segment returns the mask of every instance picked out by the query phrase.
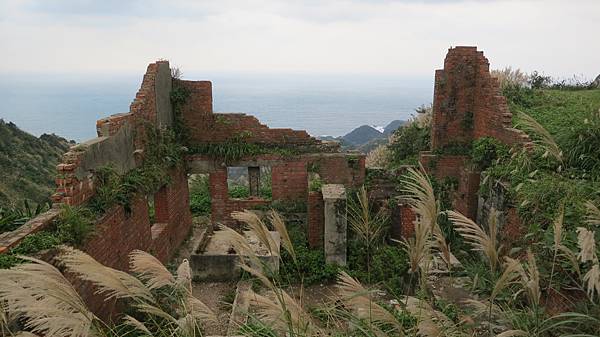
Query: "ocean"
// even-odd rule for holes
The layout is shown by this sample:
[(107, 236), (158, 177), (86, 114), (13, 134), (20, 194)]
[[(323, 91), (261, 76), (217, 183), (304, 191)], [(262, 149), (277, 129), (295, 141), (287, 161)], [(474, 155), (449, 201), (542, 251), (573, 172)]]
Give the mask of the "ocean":
[[(334, 76), (229, 74), (191, 74), (184, 79), (210, 79), (213, 83), (213, 99), (215, 112), (240, 112), (254, 115), (264, 124), (274, 127), (286, 127), (306, 130), (313, 136), (341, 136), (364, 124), (379, 126), (384, 126), (393, 120), (410, 118), (415, 108), (432, 100), (433, 78), (412, 78), (388, 76), (338, 75)], [(111, 77), (106, 75), (87, 78), (61, 75), (20, 76), (14, 75), (0, 75), (0, 118), (14, 123), (22, 129), (37, 136), (46, 133), (53, 133), (79, 142), (95, 137), (95, 120), (115, 113), (126, 112), (141, 82), (141, 78), (134, 76)]]

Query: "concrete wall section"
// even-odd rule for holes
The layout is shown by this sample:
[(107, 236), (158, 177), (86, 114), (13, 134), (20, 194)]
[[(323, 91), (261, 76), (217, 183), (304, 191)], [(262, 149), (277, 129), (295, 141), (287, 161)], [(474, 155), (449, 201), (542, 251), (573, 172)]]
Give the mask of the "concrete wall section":
[(162, 62), (158, 64), (155, 82), (156, 109), (157, 113), (157, 125), (162, 128), (173, 126), (174, 118), (170, 100), (170, 95), (172, 88), (171, 70), (168, 63)]
[(329, 184), (322, 187), (322, 191), (324, 203), (324, 247), (326, 262), (345, 266), (347, 262), (347, 204), (345, 188), (343, 185), (335, 184)]

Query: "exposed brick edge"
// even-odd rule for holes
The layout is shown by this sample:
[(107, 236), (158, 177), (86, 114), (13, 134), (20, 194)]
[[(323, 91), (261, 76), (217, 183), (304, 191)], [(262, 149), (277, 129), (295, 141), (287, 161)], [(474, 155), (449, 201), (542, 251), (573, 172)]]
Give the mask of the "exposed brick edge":
[(0, 234), (0, 254), (6, 252), (10, 249), (15, 247), (28, 235), (44, 229), (51, 225), (55, 219), (59, 216), (61, 211), (60, 208), (51, 208), (51, 209), (31, 219), (21, 226), (13, 231)]
[[(130, 123), (136, 127), (136, 137), (135, 144), (137, 149), (143, 149), (143, 143), (144, 135), (143, 128), (139, 127), (140, 122), (145, 120), (155, 125), (156, 121), (156, 107), (150, 105), (155, 103), (155, 80), (157, 75), (158, 65), (161, 63), (169, 63), (166, 61), (159, 61), (149, 65), (145, 74), (140, 88), (130, 106), (130, 112), (117, 114), (98, 120), (96, 124), (97, 132), (99, 137), (109, 137), (115, 135), (125, 124)], [(57, 188), (51, 199), (55, 203), (62, 203), (70, 205), (81, 205), (91, 198), (94, 194), (93, 174), (81, 179), (77, 178), (75, 174), (87, 150), (84, 146), (75, 145), (67, 152), (63, 156), (62, 162), (57, 165), (58, 176), (56, 180)]]

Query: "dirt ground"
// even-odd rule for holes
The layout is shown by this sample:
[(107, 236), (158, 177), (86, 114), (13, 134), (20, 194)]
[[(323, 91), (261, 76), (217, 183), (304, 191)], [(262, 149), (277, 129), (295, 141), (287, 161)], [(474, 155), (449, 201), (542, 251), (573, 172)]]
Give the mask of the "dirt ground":
[(204, 327), (204, 335), (208, 336), (213, 335), (220, 335), (225, 336), (227, 332), (231, 308), (230, 304), (223, 302), (228, 297), (233, 299), (231, 293), (235, 293), (237, 282), (194, 282), (193, 287), (193, 295), (204, 303), (216, 313), (217, 317), (217, 322), (206, 323)]

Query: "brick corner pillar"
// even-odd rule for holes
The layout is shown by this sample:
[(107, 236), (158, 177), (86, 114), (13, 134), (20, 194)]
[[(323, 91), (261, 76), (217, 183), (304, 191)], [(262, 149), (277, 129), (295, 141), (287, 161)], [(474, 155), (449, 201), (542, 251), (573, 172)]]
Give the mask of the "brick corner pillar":
[(323, 247), (324, 225), (324, 202), (322, 193), (318, 191), (313, 191), (308, 194), (307, 206), (308, 214), (308, 232), (307, 234), (309, 247), (313, 249), (319, 249)]
[(327, 263), (334, 263), (344, 267), (347, 262), (347, 204), (346, 193), (344, 185), (338, 184), (327, 184), (322, 187), (322, 191), (324, 203), (324, 244), (325, 258)]
[(402, 201), (397, 202), (392, 209), (391, 226), (391, 237), (396, 240), (407, 239), (414, 234), (414, 221), (416, 220), (416, 216), (410, 205)]

